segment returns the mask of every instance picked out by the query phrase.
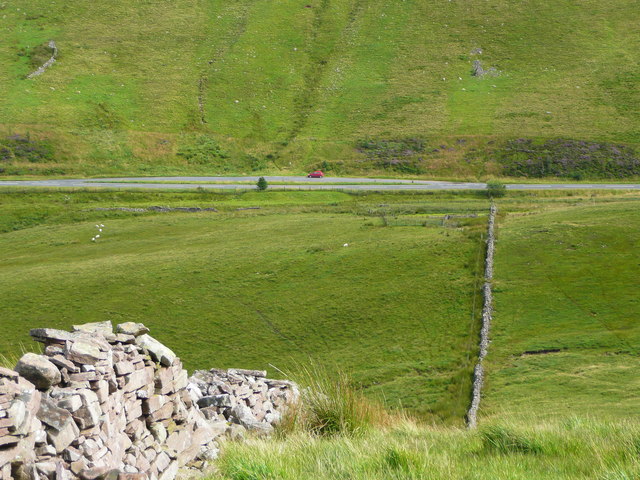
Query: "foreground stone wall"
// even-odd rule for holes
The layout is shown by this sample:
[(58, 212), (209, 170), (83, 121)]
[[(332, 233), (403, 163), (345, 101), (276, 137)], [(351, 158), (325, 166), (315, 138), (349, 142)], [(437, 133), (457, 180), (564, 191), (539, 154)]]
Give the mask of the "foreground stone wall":
[(205, 417), (211, 420), (228, 421), (241, 428), (231, 427), (234, 434), (241, 433), (244, 429), (265, 434), (271, 433), (274, 425), (280, 421), (283, 413), (289, 405), (295, 404), (299, 399), (299, 392), (297, 387), (294, 383), (284, 380), (275, 380), (267, 379), (265, 371), (234, 369), (224, 370), (212, 369), (208, 371), (202, 370), (196, 371), (193, 376), (189, 378), (188, 388), (194, 400), (200, 408)]
[(217, 456), (219, 438), (226, 433), (237, 434), (239, 428), (269, 433), (290, 402), (297, 398), (297, 389), (289, 382), (266, 380), (262, 372), (240, 370), (196, 372), (191, 385), (179, 359), (172, 351), (150, 336), (143, 324), (126, 323), (118, 325), (114, 334), (110, 321), (76, 326), (73, 332), (51, 329), (33, 329), (31, 336), (45, 345), (43, 355), (29, 353), (24, 355), (13, 370), (0, 368), (0, 479), (59, 480), (116, 480), (173, 479), (181, 467), (202, 467)]

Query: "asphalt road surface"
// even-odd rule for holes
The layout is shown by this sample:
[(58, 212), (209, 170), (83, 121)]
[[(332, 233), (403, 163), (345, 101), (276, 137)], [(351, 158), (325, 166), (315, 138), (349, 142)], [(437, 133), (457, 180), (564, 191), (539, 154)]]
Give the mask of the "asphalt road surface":
[[(259, 177), (255, 176), (245, 177), (132, 177), (85, 179), (29, 180), (14, 180), (0, 181), (0, 187), (37, 187), (60, 188), (100, 188), (123, 189), (192, 189), (202, 188), (211, 189), (247, 190), (256, 188), (255, 183)], [(486, 184), (482, 183), (412, 180), (328, 177), (318, 179), (301, 176), (265, 176), (267, 182), (279, 182), (269, 187), (273, 189), (296, 190), (358, 190), (367, 191), (430, 190), (477, 190), (486, 188)], [(505, 187), (510, 190), (551, 190), (584, 189), (640, 190), (640, 184), (579, 183), (573, 184), (510, 184)], [(207, 182), (194, 184), (180, 182)], [(229, 182), (253, 182), (251, 183), (227, 183)], [(154, 182), (173, 182), (171, 183), (152, 183)]]

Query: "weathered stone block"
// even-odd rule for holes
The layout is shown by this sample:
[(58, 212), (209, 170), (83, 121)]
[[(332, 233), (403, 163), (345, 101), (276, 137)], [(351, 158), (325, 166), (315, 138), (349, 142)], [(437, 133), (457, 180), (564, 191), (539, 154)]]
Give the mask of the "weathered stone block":
[(136, 344), (141, 347), (147, 350), (151, 356), (153, 360), (165, 366), (170, 366), (176, 359), (176, 355), (168, 348), (152, 337), (146, 334), (136, 337)]
[(93, 365), (102, 360), (106, 360), (108, 356), (104, 350), (104, 345), (96, 339), (77, 337), (72, 341), (67, 343), (65, 357), (75, 362), (83, 364), (89, 364)]
[(197, 405), (201, 408), (214, 407), (227, 407), (231, 408), (235, 406), (235, 402), (230, 394), (224, 394), (220, 395), (205, 396), (201, 398), (197, 401)]
[(173, 415), (174, 406), (172, 403), (168, 402), (157, 410), (149, 415), (149, 420), (153, 422), (162, 421), (160, 420), (168, 419)]
[(14, 370), (41, 390), (45, 390), (61, 382), (61, 375), (58, 369), (47, 357), (33, 353), (25, 353), (18, 362)]
[(141, 323), (129, 322), (124, 322), (116, 326), (116, 332), (127, 335), (138, 336), (148, 333), (149, 329)]
[(121, 361), (114, 364), (114, 369), (117, 375), (120, 376), (132, 373), (136, 370), (134, 366), (131, 362), (127, 361)]
[(113, 327), (110, 321), (104, 321), (102, 322), (97, 322), (89, 323), (78, 325), (73, 325), (73, 331), (75, 332), (94, 333), (98, 333), (104, 335), (113, 334)]
[(52, 399), (47, 398), (43, 398), (40, 405), (37, 415), (38, 419), (48, 426), (47, 431), (48, 442), (53, 446), (59, 454), (72, 443), (80, 433), (70, 413), (63, 409), (56, 406)]
[(43, 328), (30, 329), (30, 334), (32, 338), (37, 341), (44, 342), (48, 342), (52, 341), (60, 343), (64, 343), (66, 341), (73, 340), (74, 336), (72, 333), (62, 330)]

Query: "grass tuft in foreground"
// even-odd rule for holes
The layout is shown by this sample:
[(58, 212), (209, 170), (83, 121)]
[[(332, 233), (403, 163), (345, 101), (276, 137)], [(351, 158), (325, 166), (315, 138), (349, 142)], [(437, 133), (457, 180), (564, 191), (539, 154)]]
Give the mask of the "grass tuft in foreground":
[(405, 419), (387, 428), (370, 430), (358, 437), (343, 435), (321, 437), (302, 432), (274, 440), (251, 440), (245, 443), (226, 443), (216, 471), (208, 480), (325, 479), (375, 480), (390, 479), (474, 479), (479, 480), (510, 479), (560, 480), (565, 479), (631, 479), (640, 476), (640, 458), (638, 454), (640, 427), (632, 423), (605, 423), (582, 417), (573, 417), (563, 422), (536, 424), (523, 424), (516, 421), (492, 424), (477, 432), (454, 428), (422, 427)]
[(301, 402), (288, 412), (280, 425), (279, 434), (288, 435), (295, 433), (307, 432), (313, 435), (326, 436), (344, 435), (353, 436), (358, 436), (376, 426), (381, 426), (390, 422), (391, 418), (381, 405), (366, 399), (361, 392), (353, 388), (353, 384), (348, 375), (343, 371), (331, 372), (314, 363), (308, 365), (300, 366), (292, 377), (301, 387)]

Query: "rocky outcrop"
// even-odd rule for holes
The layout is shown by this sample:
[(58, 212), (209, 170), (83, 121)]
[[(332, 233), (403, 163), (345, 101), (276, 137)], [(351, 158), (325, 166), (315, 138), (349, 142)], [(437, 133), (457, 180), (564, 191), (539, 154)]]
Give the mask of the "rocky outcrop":
[(51, 57), (42, 65), (36, 70), (27, 76), (28, 79), (38, 76), (44, 73), (46, 70), (48, 68), (55, 63), (58, 52), (56, 42), (52, 40), (47, 43), (50, 50), (51, 48), (52, 53)]
[(494, 67), (491, 67), (487, 69), (484, 69), (480, 60), (474, 60), (472, 68), (472, 76), (481, 78), (483, 77), (490, 76), (492, 77), (499, 76), (500, 72)]
[(0, 479), (57, 480), (145, 480), (172, 480), (181, 467), (202, 467), (217, 456), (219, 438), (226, 433), (235, 437), (239, 427), (269, 433), (288, 404), (297, 398), (297, 390), (292, 383), (265, 379), (262, 372), (239, 370), (196, 372), (190, 384), (187, 373), (176, 354), (148, 334), (148, 329), (141, 324), (129, 323), (118, 325), (115, 334), (109, 321), (75, 326), (73, 332), (43, 328), (31, 330), (32, 337), (44, 344), (44, 355), (26, 353), (17, 364), (16, 371), (0, 368)]

